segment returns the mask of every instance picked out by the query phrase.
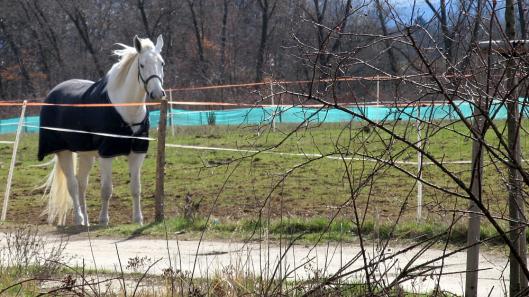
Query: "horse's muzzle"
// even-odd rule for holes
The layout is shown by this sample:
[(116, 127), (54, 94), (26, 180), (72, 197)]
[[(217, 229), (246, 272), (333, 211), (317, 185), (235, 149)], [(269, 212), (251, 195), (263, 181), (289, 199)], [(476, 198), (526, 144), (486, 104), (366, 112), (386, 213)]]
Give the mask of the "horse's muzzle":
[(154, 100), (158, 100), (164, 98), (166, 96), (166, 92), (162, 89), (161, 91), (151, 91), (149, 94), (150, 99)]

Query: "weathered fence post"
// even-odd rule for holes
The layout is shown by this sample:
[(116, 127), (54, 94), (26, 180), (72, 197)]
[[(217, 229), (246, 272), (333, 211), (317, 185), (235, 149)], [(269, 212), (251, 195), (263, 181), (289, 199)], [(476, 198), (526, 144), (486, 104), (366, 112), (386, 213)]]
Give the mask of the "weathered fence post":
[[(516, 57), (529, 52), (529, 40), (515, 40), (515, 32), (514, 3), (506, 0), (506, 34), (508, 41), (488, 41), (480, 42), (479, 45), (482, 50), (491, 50), (506, 57), (506, 96), (507, 114), (508, 154), (514, 164), (522, 164), (520, 141), (520, 118), (518, 92), (514, 89), (518, 87), (516, 75), (515, 62)], [(524, 205), (521, 189), (520, 172), (516, 166), (509, 166), (508, 192), (510, 240), (514, 247), (510, 252), (509, 259), (510, 271), (509, 296), (521, 296), (528, 286), (528, 281), (525, 274), (527, 264), (526, 224)], [(472, 227), (472, 222), (469, 223), (469, 240), (466, 244), (471, 245), (470, 238), (471, 228), (476, 230), (472, 233), (478, 233), (476, 243), (479, 238), (479, 217), (476, 217), (477, 227)], [(470, 271), (477, 269), (477, 263), (471, 268), (467, 259), (467, 279)], [(477, 208), (471, 210), (471, 221), (473, 216), (479, 216)], [(474, 261), (479, 259), (479, 249), (476, 244), (477, 254)], [(475, 286), (477, 286), (477, 270), (475, 276)], [(465, 294), (465, 296), (478, 296), (474, 294)], [(487, 106), (480, 105), (485, 111)], [(477, 165), (473, 164), (474, 171)], [(476, 160), (473, 155), (473, 163)], [(467, 253), (471, 253), (472, 247)], [(469, 284), (467, 280), (467, 290)]]
[(13, 146), (13, 152), (8, 175), (2, 210), (0, 221), (5, 221), (7, 212), (8, 204), (10, 193), (14, 169), (16, 161), (16, 157), (21, 133), (24, 125), (24, 118), (27, 104), (27, 100), (24, 100), (23, 103), (16, 134), (15, 140)]
[(167, 111), (168, 103), (166, 98), (162, 98), (160, 108), (160, 115), (158, 127), (158, 141), (157, 145), (156, 168), (156, 180), (155, 203), (155, 222), (160, 222), (164, 220), (164, 186), (165, 164), (165, 145), (166, 135), (167, 115)]
[(172, 101), (172, 90), (169, 90), (169, 103), (168, 107), (169, 111), (169, 117), (171, 130), (171, 134), (174, 138), (175, 134), (175, 129), (174, 114), (172, 110), (172, 104), (170, 104)]
[[(477, 297), (480, 247), (479, 243), (480, 239), (480, 220), (481, 216), (480, 209), (474, 201), (470, 201), (469, 210), (469, 218), (467, 234), (467, 246), (470, 246), (467, 250), (466, 279), (465, 296), (472, 297)], [(483, 145), (479, 138), (482, 137), (485, 120), (486, 105), (483, 102), (482, 98), (478, 98), (479, 101), (475, 103), (473, 114), (472, 130), (473, 130), (472, 160), (472, 171), (471, 192), (475, 199), (481, 200), (482, 190), (483, 158)]]

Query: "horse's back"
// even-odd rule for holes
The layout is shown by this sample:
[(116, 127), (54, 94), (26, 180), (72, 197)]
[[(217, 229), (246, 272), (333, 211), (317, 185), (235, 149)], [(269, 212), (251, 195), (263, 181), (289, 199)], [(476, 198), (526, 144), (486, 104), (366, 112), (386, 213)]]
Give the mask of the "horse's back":
[(144, 153), (148, 150), (148, 140), (104, 136), (99, 133), (111, 134), (123, 136), (138, 136), (147, 137), (149, 126), (148, 116), (142, 121), (140, 130), (134, 134), (131, 127), (124, 121), (113, 106), (88, 106), (92, 104), (111, 104), (106, 87), (107, 83), (106, 77), (96, 82), (84, 80), (68, 80), (58, 85), (50, 91), (45, 101), (54, 105), (45, 105), (41, 110), (40, 119), (39, 142), (38, 159), (42, 160), (46, 155), (65, 150), (80, 152), (97, 151), (101, 157), (113, 157), (119, 155), (127, 155), (131, 152)]
[[(39, 144), (38, 159), (42, 160), (46, 155), (63, 150), (82, 151), (93, 150), (93, 138), (86, 134), (69, 132), (66, 130), (86, 130), (86, 126), (90, 121), (90, 114), (94, 112), (86, 108), (81, 107), (67, 106), (46, 105), (41, 108), (40, 117)], [(59, 84), (50, 91), (45, 99), (45, 103), (58, 104), (82, 104), (91, 102), (86, 102), (93, 92), (94, 87), (97, 87), (93, 81), (77, 79), (72, 79)]]
[(72, 79), (63, 82), (54, 87), (48, 94), (45, 100), (46, 103), (76, 103), (83, 97), (86, 92), (95, 82), (88, 80), (76, 79)]

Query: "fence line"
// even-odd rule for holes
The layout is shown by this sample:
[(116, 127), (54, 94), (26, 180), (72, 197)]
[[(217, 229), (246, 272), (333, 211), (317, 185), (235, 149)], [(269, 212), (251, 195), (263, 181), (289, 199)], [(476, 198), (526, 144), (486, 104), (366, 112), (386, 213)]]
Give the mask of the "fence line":
[[(381, 160), (373, 158), (363, 158), (340, 156), (324, 155), (316, 153), (303, 153), (281, 152), (266, 150), (256, 150), (233, 148), (219, 147), (199, 146), (167, 143), (164, 147), (199, 150), (235, 152), (248, 153), (261, 153), (282, 156), (312, 157), (319, 158), (323, 157), (327, 159), (336, 160), (366, 161), (391, 163), (403, 165), (417, 165), (419, 162), (409, 161), (387, 160)], [(62, 132), (79, 133), (96, 135), (108, 137), (123, 138), (144, 140), (151, 141), (156, 141), (157, 139), (149, 137), (144, 137), (130, 136), (115, 134), (95, 132), (62, 128), (48, 127), (44, 126), (40, 128)], [(471, 160), (455, 160), (453, 161), (443, 161), (443, 164), (470, 164)], [(23, 124), (20, 126), (35, 128), (39, 128), (39, 126)], [(13, 144), (13, 141), (0, 141), (0, 144)], [(422, 162), (422, 165), (432, 165), (435, 163), (429, 162)]]
[[(398, 76), (390, 75), (360, 76), (350, 76), (333, 78), (321, 79), (315, 78), (311, 80), (272, 80), (261, 82), (228, 84), (199, 86), (179, 87), (168, 88), (164, 89), (169, 92), (179, 92), (192, 91), (209, 90), (233, 88), (244, 88), (268, 85), (281, 85), (302, 84), (324, 82), (335, 82), (358, 81), (374, 81), (378, 82), (382, 81), (407, 80), (417, 78), (421, 78), (430, 76), (430, 73), (419, 73), (421, 74), (405, 75)], [(11, 101), (11, 104), (17, 104), (15, 105), (4, 104), (10, 101), (0, 102), (0, 106), (21, 106), (23, 101)], [(42, 101), (46, 99), (45, 97), (38, 97), (36, 98), (28, 99), (28, 106), (40, 106), (33, 102), (29, 102), (29, 100)], [(443, 78), (460, 78), (471, 77), (471, 75), (442, 75)], [(120, 103), (124, 105), (107, 105), (110, 106), (125, 106), (130, 103)], [(161, 103), (146, 103), (149, 105), (158, 105)], [(134, 107), (134, 102), (129, 105)]]
[[(169, 101), (168, 104), (173, 105), (202, 106), (220, 106), (243, 107), (254, 107), (258, 108), (277, 107), (295, 107), (318, 108), (327, 106), (330, 107), (334, 107), (334, 104), (265, 104), (240, 103), (236, 103), (212, 101)], [(123, 103), (91, 103), (87, 104), (81, 103), (58, 103), (36, 102), (29, 102), (28, 100), (26, 106), (38, 107), (47, 106), (70, 107), (84, 107), (88, 108), (103, 107), (124, 107), (147, 106), (156, 106), (160, 105), (160, 102), (145, 102)], [(342, 107), (353, 106), (365, 107), (363, 106), (377, 106), (400, 107), (427, 106), (437, 106), (450, 104), (449, 102), (443, 101), (413, 102), (395, 103), (397, 102), (369, 102), (342, 102), (337, 104)], [(0, 106), (12, 107), (23, 106), (23, 102), (15, 101), (0, 101)]]
[[(360, 158), (343, 156), (299, 153), (279, 152), (248, 150), (244, 150), (229, 148), (206, 147), (172, 144), (165, 144), (165, 133), (159, 134), (159, 147), (157, 156), (162, 155), (166, 147), (202, 150), (215, 150), (254, 153), (260, 153), (289, 156), (322, 158), (338, 160), (347, 160), (367, 162), (381, 162), (391, 164), (403, 164), (414, 165), (418, 162), (386, 160), (379, 160), (372, 158), (364, 157)], [(122, 106), (140, 106), (151, 105), (149, 106), (161, 105), (157, 102), (121, 103), (115, 104), (111, 103), (101, 104), (72, 104), (36, 102), (30, 102), (24, 101), (24, 103), (12, 102), (0, 102), (0, 106), (15, 106), (22, 105), (24, 111), (26, 106), (53, 106), (76, 107), (99, 107)], [(123, 135), (79, 130), (54, 127), (41, 126), (24, 124), (22, 115), (18, 127), (17, 138), (22, 127), (46, 129), (63, 132), (88, 134), (120, 138), (139, 139), (151, 141), (155, 140), (154, 138)], [(166, 105), (196, 105), (239, 106), (279, 108), (284, 107), (294, 107), (297, 105), (271, 104), (263, 104), (259, 105), (255, 104), (219, 102), (175, 101), (168, 102), (164, 101)], [(444, 103), (436, 102), (431, 102), (431, 104), (426, 104), (418, 102), (395, 104), (393, 108), (404, 107), (423, 107), (445, 105)], [(155, 210), (162, 209), (156, 212), (157, 221), (163, 215), (163, 183), (161, 189), (162, 194), (158, 194), (159, 190), (157, 184), (157, 197), (162, 197), (156, 200)], [(299, 106), (308, 108), (313, 107), (324, 107), (327, 105), (332, 108), (334, 105), (322, 104), (314, 104), (308, 105), (300, 104)], [(351, 105), (360, 108), (370, 106), (365, 104), (361, 105), (356, 103), (340, 103), (341, 106)], [(163, 174), (165, 162), (156, 162), (162, 164), (157, 167), (157, 175)], [(160, 119), (167, 117), (167, 108), (161, 108), (160, 115)], [(468, 164), (469, 161), (460, 160), (452, 163)], [(433, 163), (425, 162), (420, 165), (428, 165)], [(383, 107), (376, 101), (375, 106)], [(172, 98), (172, 90), (169, 90), (170, 98)], [(7, 204), (3, 208), (3, 212), (7, 208)], [(16, 139), (14, 149), (16, 153)], [(171, 121), (175, 120), (171, 116)], [(9, 196), (8, 191), (5, 195)]]
[[(218, 151), (239, 152), (243, 153), (258, 154), (269, 154), (283, 156), (308, 157), (319, 158), (324, 158), (334, 160), (368, 161), (373, 162), (379, 162), (396, 164), (403, 165), (417, 165), (419, 162), (409, 161), (387, 160), (381, 159), (362, 157), (363, 158), (342, 156), (324, 155), (316, 153), (301, 153), (279, 152), (268, 150), (256, 150), (242, 149), (232, 148), (216, 147), (200, 146), (177, 144), (166, 144), (166, 147), (189, 149), (195, 150)], [(442, 164), (471, 164), (471, 160), (455, 160), (453, 161), (443, 161)], [(421, 165), (434, 165), (434, 162), (422, 162)]]
[[(427, 76), (429, 74), (425, 73), (426, 74), (419, 74), (403, 76), (367, 76), (363, 77), (357, 76), (353, 76), (325, 79), (303, 80), (291, 80), (271, 81), (248, 83), (214, 85), (182, 87), (178, 88), (179, 87), (168, 88), (164, 90), (171, 92), (186, 91), (212, 90), (216, 89), (237, 88), (242, 88), (253, 87), (272, 84), (284, 85), (295, 84), (299, 84), (315, 82), (328, 82), (359, 81), (382, 81), (397, 80), (408, 79)], [(31, 99), (41, 101), (45, 100), (45, 97), (41, 97), (39, 98), (35, 98)]]
[(109, 137), (120, 138), (135, 139), (152, 141), (157, 139), (148, 137), (130, 136), (126, 135), (114, 134), (100, 132), (96, 132), (81, 130), (70, 129), (54, 127), (43, 126), (27, 125), (23, 124), (22, 126), (28, 127), (31, 128), (38, 128), (55, 131), (72, 133), (89, 134)]

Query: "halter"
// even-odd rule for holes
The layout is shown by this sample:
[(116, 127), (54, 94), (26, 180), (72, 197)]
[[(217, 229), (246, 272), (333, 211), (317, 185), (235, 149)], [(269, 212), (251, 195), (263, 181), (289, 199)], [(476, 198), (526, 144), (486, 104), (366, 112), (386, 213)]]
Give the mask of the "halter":
[(140, 69), (140, 64), (138, 59), (138, 79), (141, 80), (142, 83), (143, 81), (144, 89), (148, 95), (149, 93), (149, 92), (147, 88), (148, 83), (151, 79), (156, 78), (159, 80), (163, 86), (163, 79), (159, 76), (155, 74), (154, 74), (150, 76), (145, 80), (142, 75)]

